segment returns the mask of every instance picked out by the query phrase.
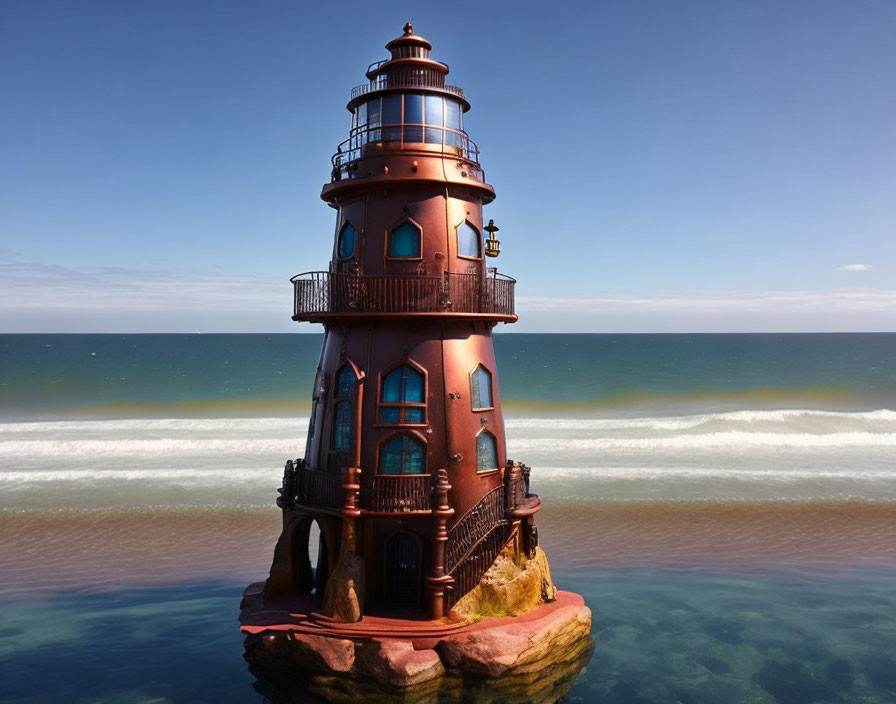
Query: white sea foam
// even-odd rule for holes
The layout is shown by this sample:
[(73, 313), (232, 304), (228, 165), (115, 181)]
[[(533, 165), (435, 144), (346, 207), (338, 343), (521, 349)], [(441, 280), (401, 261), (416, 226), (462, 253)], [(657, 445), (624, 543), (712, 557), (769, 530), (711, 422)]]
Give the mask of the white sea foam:
[[(896, 410), (851, 413), (805, 410), (731, 412), (677, 417), (567, 419), (513, 418), (506, 421), (508, 454), (533, 466), (533, 489), (558, 500), (625, 499), (714, 500), (863, 498), (869, 500), (896, 500)], [(210, 419), (92, 420), (0, 424), (0, 510), (155, 506), (272, 505), (284, 460), (303, 455), (307, 419), (273, 418), (226, 418)]]

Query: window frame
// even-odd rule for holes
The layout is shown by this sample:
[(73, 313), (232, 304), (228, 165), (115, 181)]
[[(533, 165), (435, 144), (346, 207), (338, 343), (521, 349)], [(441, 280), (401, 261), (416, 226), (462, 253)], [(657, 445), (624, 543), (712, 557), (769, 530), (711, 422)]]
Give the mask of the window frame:
[[(336, 242), (336, 259), (339, 261), (346, 261), (356, 257), (358, 241), (358, 233), (357, 228), (354, 227), (349, 220), (345, 220), (339, 229)], [(340, 250), (341, 248), (342, 239), (347, 228), (351, 228), (353, 232), (353, 244), (351, 253), (345, 256), (341, 256)]]
[[(387, 261), (418, 261), (423, 259), (423, 228), (421, 224), (409, 217), (404, 217), (387, 228), (384, 244), (384, 256)], [(402, 257), (398, 257), (390, 255), (390, 250), (391, 238), (394, 232), (405, 224), (409, 224), (416, 228), (418, 233), (418, 253), (416, 256)]]
[[(500, 461), (498, 444), (496, 435), (485, 428), (483, 428), (475, 435), (476, 443), (476, 450), (475, 455), (477, 459), (477, 464), (476, 471), (477, 475), (483, 475), (499, 471), (500, 469)], [(480, 438), (484, 436), (484, 435), (490, 437), (492, 441), (494, 449), (495, 467), (484, 469), (479, 469), (479, 446)]]
[[(427, 408), (428, 390), (428, 374), (422, 366), (410, 359), (404, 359), (381, 372), (378, 378), (376, 413), (374, 426), (379, 427), (424, 427), (428, 425), (428, 412)], [(382, 400), (386, 377), (403, 366), (407, 366), (423, 375), (423, 401), (419, 403), (402, 401), (396, 402), (386, 402)], [(423, 409), (423, 419), (419, 422), (408, 422), (403, 420), (405, 415), (404, 411), (409, 408), (414, 409)], [(380, 413), (383, 408), (389, 409), (393, 408), (398, 409), (398, 420), (394, 422), (380, 421)]]
[[(483, 363), (479, 362), (469, 374), (471, 397), (471, 410), (475, 412), (487, 411), (494, 410), (495, 406), (494, 391), (494, 374)], [(490, 400), (492, 405), (488, 406), (478, 406), (474, 405), (474, 394), (473, 381), (474, 375), (478, 372), (480, 368), (488, 374), (489, 378), (489, 392)], [(480, 385), (479, 398), (480, 403), (482, 397)]]
[[(467, 219), (463, 219), (455, 228), (455, 244), (458, 258), (466, 259), (480, 262), (483, 258), (483, 246), (481, 230), (474, 225)], [(476, 234), (477, 242), (478, 255), (474, 255), (461, 254), (460, 247), (460, 241), (459, 236), (460, 230), (464, 225), (468, 225)]]
[[(330, 411), (330, 432), (328, 453), (333, 454), (351, 454), (354, 449), (356, 416), (357, 386), (360, 382), (361, 376), (358, 369), (350, 360), (344, 359), (332, 376), (332, 392), (327, 400)], [(340, 404), (347, 404), (349, 408), (350, 431), (347, 449), (340, 449), (336, 448), (337, 430), (337, 410)], [(354, 377), (352, 392), (349, 396), (340, 395), (339, 378), (345, 370)]]
[[(410, 430), (402, 430), (386, 435), (378, 444), (377, 448), (376, 469), (375, 476), (398, 477), (408, 476), (413, 477), (427, 475), (428, 453), (428, 446), (427, 439), (421, 433)], [(403, 438), (408, 438), (421, 446), (422, 450), (422, 471), (419, 473), (401, 472), (397, 473), (384, 473), (380, 471), (383, 463), (383, 459), (384, 451), (387, 445), (396, 440)]]

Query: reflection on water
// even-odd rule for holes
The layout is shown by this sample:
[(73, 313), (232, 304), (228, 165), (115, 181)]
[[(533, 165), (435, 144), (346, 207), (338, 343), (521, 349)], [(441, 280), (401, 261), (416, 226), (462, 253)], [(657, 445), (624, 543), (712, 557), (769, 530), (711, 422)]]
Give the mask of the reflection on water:
[(276, 672), (257, 672), (258, 678), (254, 686), (272, 704), (314, 704), (319, 703), (356, 704), (481, 704), (496, 702), (538, 704), (553, 704), (561, 700), (590, 659), (594, 648), (593, 640), (582, 641), (581, 647), (567, 659), (537, 672), (494, 679), (447, 677), (405, 689), (388, 688), (368, 680), (355, 680), (345, 677), (316, 676), (296, 670)]

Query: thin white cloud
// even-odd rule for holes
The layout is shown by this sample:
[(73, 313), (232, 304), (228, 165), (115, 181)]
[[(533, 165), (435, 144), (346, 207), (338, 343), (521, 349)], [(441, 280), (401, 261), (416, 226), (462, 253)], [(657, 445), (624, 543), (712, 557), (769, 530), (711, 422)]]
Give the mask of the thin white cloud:
[[(26, 263), (0, 255), (0, 332), (318, 332), (319, 326), (291, 323), (292, 291), (286, 277), (274, 278), (180, 273), (118, 268), (80, 268)], [(730, 291), (642, 294), (588, 294), (580, 296), (519, 295), (516, 302), (521, 323), (503, 329), (522, 332), (653, 332), (893, 330), (896, 325), (896, 290), (853, 287), (827, 290), (780, 291)]]
[(862, 272), (870, 270), (873, 267), (870, 265), (857, 263), (855, 264), (849, 264), (838, 267), (838, 271), (851, 271)]

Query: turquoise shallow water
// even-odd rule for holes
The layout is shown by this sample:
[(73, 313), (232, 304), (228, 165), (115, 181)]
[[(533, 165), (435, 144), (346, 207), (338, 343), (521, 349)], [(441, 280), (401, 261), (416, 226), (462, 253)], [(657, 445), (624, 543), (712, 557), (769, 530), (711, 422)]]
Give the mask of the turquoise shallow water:
[[(865, 702), (879, 704), (896, 701), (896, 570), (873, 569), (823, 575), (810, 573), (711, 574), (695, 570), (625, 570), (568, 572), (560, 568), (555, 576), (560, 586), (582, 592), (594, 613), (595, 654), (568, 694), (567, 701), (610, 704), (676, 703), (689, 704), (804, 704), (828, 702)], [(235, 618), (242, 584), (210, 581), (170, 587), (139, 588), (99, 594), (60, 594), (51, 599), (0, 601), (0, 702), (265, 702), (253, 688), (254, 678), (247, 672)]]
[[(896, 407), (896, 333), (869, 334), (720, 334), (716, 335), (500, 334), (494, 335), (502, 400), (521, 411), (543, 408), (573, 416), (586, 412), (616, 415), (646, 408), (674, 414), (686, 411), (756, 407), (867, 410)], [(239, 400), (243, 411), (278, 409), (283, 402), (307, 406), (322, 337), (315, 334), (249, 335), (153, 335), (0, 335), (0, 417), (51, 418), (86, 411), (119, 417), (142, 417), (160, 404), (192, 404), (190, 411), (212, 417), (226, 412)]]

